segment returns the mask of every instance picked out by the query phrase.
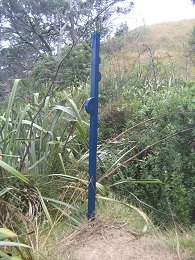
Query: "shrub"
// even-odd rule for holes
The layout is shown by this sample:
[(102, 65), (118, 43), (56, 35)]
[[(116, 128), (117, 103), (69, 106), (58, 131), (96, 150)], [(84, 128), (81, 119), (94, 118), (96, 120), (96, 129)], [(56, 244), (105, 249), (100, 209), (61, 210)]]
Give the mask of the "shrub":
[[(194, 171), (195, 167), (193, 158), (195, 150), (195, 133), (194, 128), (195, 117), (194, 108), (195, 84), (187, 82), (187, 86), (181, 84), (165, 86), (162, 84), (156, 84), (149, 82), (140, 89), (136, 87), (124, 88), (123, 97), (116, 102), (106, 106), (100, 118), (105, 118), (105, 124), (100, 125), (101, 132), (110, 137), (119, 133), (114, 128), (117, 121), (121, 123), (121, 128), (117, 129), (123, 133), (118, 141), (122, 140), (130, 147), (136, 146), (131, 153), (124, 157), (122, 162), (136, 154), (138, 154), (135, 159), (125, 165), (111, 175), (107, 181), (113, 183), (122, 179), (126, 178), (150, 180), (151, 179), (158, 179), (164, 183), (164, 185), (146, 184), (134, 184), (132, 183), (124, 184), (114, 187), (115, 192), (134, 200), (133, 194), (146, 203), (166, 214), (165, 216), (154, 210), (152, 215), (156, 220), (165, 222), (172, 219), (171, 210), (176, 219), (184, 223), (189, 223), (193, 218), (195, 196), (194, 191), (195, 184)], [(125, 107), (125, 115), (119, 114), (119, 118), (114, 112), (122, 106)], [(113, 104), (118, 104), (116, 110), (112, 110)], [(147, 212), (151, 212), (150, 208)]]

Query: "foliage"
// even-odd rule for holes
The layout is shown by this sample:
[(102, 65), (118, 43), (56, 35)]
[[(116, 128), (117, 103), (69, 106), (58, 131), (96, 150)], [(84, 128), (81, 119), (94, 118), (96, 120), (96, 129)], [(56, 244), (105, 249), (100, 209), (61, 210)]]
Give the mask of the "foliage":
[[(145, 45), (145, 49), (148, 53), (148, 61), (142, 61), (142, 52), (136, 63), (131, 68), (117, 60), (117, 53), (111, 54), (111, 64), (114, 54), (116, 59), (114, 66), (115, 72), (113, 75), (113, 70), (107, 71), (103, 70), (103, 79), (100, 91), (100, 105), (99, 140), (102, 153), (99, 157), (98, 166), (98, 181), (111, 188), (119, 196), (126, 197), (129, 202), (133, 200), (136, 205), (144, 207), (146, 212), (157, 222), (167, 222), (172, 221), (171, 208), (175, 220), (188, 224), (194, 222), (194, 166), (193, 162), (194, 148), (194, 81), (185, 81), (180, 77), (174, 77), (176, 68), (175, 64), (169, 65), (156, 58), (153, 51), (149, 46)], [(107, 147), (105, 151), (102, 142), (107, 141)], [(109, 63), (105, 61), (102, 65), (107, 67)], [(121, 35), (118, 42), (125, 36)], [(107, 50), (105, 45), (103, 51)], [(154, 180), (158, 180), (156, 184)]]
[[(127, 46), (132, 44), (136, 44), (138, 42), (142, 42), (146, 37), (149, 33), (149, 29), (147, 27), (143, 26), (136, 28), (132, 30), (128, 30), (128, 28), (126, 24), (121, 24), (116, 30), (115, 36), (102, 43), (101, 50), (103, 58), (103, 65), (105, 61), (107, 63), (112, 61), (112, 55), (114, 59), (115, 59), (117, 55), (124, 47), (125, 50)], [(109, 69), (111, 70), (113, 63)]]
[(0, 13), (1, 19), (0, 23), (1, 31), (0, 52), (1, 60), (1, 67), (3, 78), (3, 83), (8, 84), (11, 89), (10, 79), (21, 78), (28, 77), (28, 73), (32, 70), (41, 56), (55, 56), (59, 61), (64, 47), (67, 45), (75, 46), (81, 39), (89, 39), (91, 32), (97, 29), (102, 34), (108, 33), (109, 24), (113, 14), (129, 13), (133, 6), (132, 2), (122, 8), (118, 7), (119, 2), (125, 2), (122, 0), (108, 0), (104, 1), (96, 0), (93, 1), (89, 0), (85, 1), (63, 0), (59, 1), (51, 0), (41, 0), (37, 1), (33, 0), (29, 1), (25, 0), (20, 1), (16, 0), (0, 0)]
[[(114, 72), (106, 69), (113, 57), (109, 56), (106, 62), (105, 59), (110, 51), (108, 47), (104, 45), (102, 69), (104, 76), (102, 80), (100, 89), (99, 124), (99, 134), (97, 158), (97, 200), (113, 203), (132, 209), (140, 215), (146, 225), (143, 231), (147, 231), (148, 219), (140, 208), (144, 209), (156, 223), (166, 224), (173, 221), (191, 225), (194, 221), (194, 188), (195, 184), (194, 171), (194, 157), (195, 81), (185, 81), (180, 77), (173, 77), (176, 67), (173, 63), (171, 66), (155, 58), (152, 48), (146, 44), (144, 53), (139, 53), (139, 57), (133, 66), (129, 67), (122, 63), (113, 64)], [(0, 125), (0, 165), (1, 169), (0, 196), (1, 209), (0, 214), (0, 223), (21, 234), (24, 239), (23, 243), (28, 240), (34, 253), (40, 248), (40, 236), (46, 236), (43, 246), (47, 243), (48, 238), (58, 224), (63, 220), (64, 225), (77, 226), (86, 221), (86, 207), (88, 179), (88, 135), (89, 129), (88, 118), (83, 110), (83, 102), (89, 94), (89, 86), (85, 82), (89, 75), (89, 62), (88, 42), (84, 42), (75, 46), (75, 50), (61, 65), (58, 76), (53, 94), (50, 83), (55, 77), (54, 69), (57, 65), (56, 60), (52, 55), (42, 55), (43, 59), (32, 72), (31, 82), (33, 86), (24, 80), (16, 80), (6, 106), (1, 108)], [(140, 27), (140, 34), (125, 32), (117, 36), (119, 44), (115, 46), (119, 52), (125, 45), (124, 39), (135, 37), (144, 39), (146, 31)], [(147, 52), (148, 60), (142, 62), (140, 56)], [(37, 80), (36, 92), (32, 91)], [(67, 85), (67, 92), (60, 90)], [(64, 51), (69, 51), (68, 46)]]
[[(77, 150), (87, 149), (87, 130), (83, 121), (80, 116), (77, 108), (73, 101), (64, 94), (64, 98), (59, 105), (55, 106), (54, 102), (49, 95), (45, 100), (42, 110), (32, 124), (32, 121), (39, 108), (39, 93), (33, 93), (33, 104), (19, 104), (17, 100), (14, 100), (20, 82), (18, 79), (14, 85), (8, 104), (7, 110), (0, 118), (1, 127), (0, 144), (0, 149), (3, 160), (13, 167), (28, 170), (39, 171), (39, 173), (45, 173), (48, 168), (52, 169), (56, 162), (56, 158), (55, 154), (63, 151), (63, 154), (67, 154), (67, 158), (68, 160), (69, 149), (73, 146), (71, 139), (72, 135), (77, 132), (78, 136), (82, 137), (81, 142), (77, 140), (77, 144), (74, 148), (75, 154)], [(30, 85), (24, 81), (21, 81), (22, 84), (30, 89)], [(30, 130), (33, 127), (33, 136), (29, 136)], [(30, 152), (26, 155), (27, 146), (30, 146)], [(69, 104), (69, 108), (63, 105), (68, 102)], [(46, 164), (48, 160), (51, 164)]]
[(128, 26), (126, 22), (125, 23), (121, 23), (119, 27), (116, 29), (115, 36), (119, 36), (118, 37), (122, 35), (123, 34), (128, 32)]
[(101, 45), (102, 52), (101, 56), (102, 64), (102, 75), (101, 88), (109, 86), (117, 86), (119, 90), (127, 85), (127, 81), (131, 80), (130, 85), (133, 86), (137, 86), (140, 88), (149, 82), (155, 82), (166, 85), (169, 85), (169, 80), (182, 81), (193, 79), (195, 67), (194, 66), (194, 60), (192, 51), (189, 47), (188, 41), (191, 30), (194, 24), (194, 20), (188, 20), (184, 21), (181, 21), (158, 24), (150, 26), (143, 26), (129, 31), (123, 34), (119, 37), (113, 37)]
[[(63, 61), (59, 69), (57, 76), (55, 80), (55, 88), (60, 89), (64, 89), (70, 87), (78, 87), (82, 84), (86, 83), (90, 75), (90, 41), (84, 41), (77, 44), (71, 52), (71, 54), (66, 57)], [(56, 69), (59, 64), (58, 60), (54, 55), (49, 55), (43, 56), (43, 54), (39, 61), (33, 69), (29, 76), (29, 80), (36, 90), (37, 91), (41, 91), (41, 89), (45, 84), (47, 82), (51, 82), (55, 77)], [(70, 46), (66, 46), (61, 53), (61, 57), (66, 56), (70, 49)]]
[(193, 48), (194, 48), (195, 42), (195, 28), (193, 25), (193, 29), (192, 27), (190, 38), (189, 43), (192, 47)]
[(194, 66), (195, 64), (195, 60), (194, 62), (195, 58), (195, 26), (193, 26), (191, 30), (191, 31), (188, 43), (190, 48), (190, 57), (193, 64)]
[[(25, 247), (29, 249), (30, 248), (31, 247), (27, 245), (22, 243), (9, 241), (6, 239), (10, 239), (18, 237), (17, 236), (15, 233), (10, 230), (6, 228), (0, 228), (0, 246), (5, 248), (6, 247), (13, 247), (17, 248), (17, 250), (19, 254), (22, 258), (14, 256), (10, 256), (10, 252), (5, 252), (0, 250), (0, 258), (5, 259), (13, 259), (17, 260), (24, 259), (25, 256), (24, 255), (19, 247)], [(28, 249), (28, 257), (31, 257), (27, 259), (34, 259), (31, 256), (30, 252)]]
[(114, 135), (120, 134), (125, 127), (127, 118), (127, 110), (123, 108), (124, 109), (120, 109), (120, 103), (116, 101), (111, 104), (105, 104), (102, 108), (101, 110), (101, 114), (99, 119), (101, 123), (100, 122), (99, 131), (99, 140), (106, 140), (110, 138), (116, 136)]
[[(43, 99), (43, 105), (41, 110), (39, 109), (39, 93), (31, 93), (33, 100), (25, 107), (25, 103), (29, 98), (20, 103), (16, 97), (17, 90), (22, 86), (27, 88), (31, 91), (31, 86), (25, 80), (16, 80), (9, 98), (7, 109), (1, 117), (1, 156), (0, 165), (1, 169), (0, 200), (1, 204), (0, 223), (5, 224), (10, 228), (20, 231), (25, 239), (30, 239), (33, 251), (39, 247), (39, 226), (53, 229), (57, 222), (63, 218), (72, 225), (79, 225), (85, 220), (86, 202), (88, 182), (87, 177), (88, 147), (88, 140), (87, 136), (88, 128), (88, 124), (82, 120), (83, 113), (80, 113), (76, 105), (66, 92), (60, 100), (60, 104), (54, 104), (56, 100), (49, 96)], [(97, 182), (97, 193), (100, 194), (100, 199), (103, 199), (114, 202), (106, 196), (108, 192), (106, 188), (101, 184)], [(126, 203), (125, 206), (137, 211), (147, 224), (147, 220), (143, 212), (137, 208)], [(107, 149), (104, 145), (99, 157), (105, 154)], [(32, 127), (33, 136), (29, 136), (29, 131)], [(20, 116), (15, 112), (20, 110)], [(64, 123), (68, 124), (64, 130)], [(147, 225), (146, 225), (143, 230), (146, 231)], [(121, 201), (116, 200), (118, 204)], [(28, 231), (33, 229), (32, 233)]]
[[(44, 224), (45, 218), (52, 227), (54, 225), (51, 212), (63, 210), (63, 215), (67, 218), (74, 222), (74, 218), (69, 211), (69, 207), (74, 210), (72, 206), (57, 199), (52, 199), (65, 184), (66, 183), (58, 181), (55, 187), (47, 174), (56, 172), (58, 173), (62, 171), (59, 167), (55, 167), (63, 160), (67, 162), (65, 167), (71, 168), (74, 164), (73, 158), (80, 152), (88, 148), (87, 131), (88, 125), (83, 121), (79, 112), (74, 102), (65, 93), (59, 105), (54, 105), (54, 101), (49, 95), (44, 101), (42, 110), (38, 112), (39, 106), (39, 93), (32, 93), (32, 102), (25, 104), (29, 99), (29, 97), (21, 102), (16, 97), (17, 90), (22, 86), (31, 89), (31, 87), (25, 80), (16, 80), (11, 92), (6, 110), (0, 118), (1, 136), (0, 144), (1, 158), (0, 162), (1, 172), (0, 197), (1, 208), (0, 213), (0, 223), (5, 224), (9, 227), (20, 231), (24, 234), (27, 234), (31, 228), (36, 237), (31, 240), (32, 245), (37, 242), (37, 230), (38, 226)], [(66, 199), (72, 198), (74, 202), (74, 189), (67, 188), (66, 192), (67, 194)], [(78, 208), (75, 213), (84, 216)], [(33, 136), (28, 135), (32, 127)], [(44, 185), (48, 181), (46, 189)], [(42, 191), (46, 197), (42, 197)], [(75, 222), (79, 223), (79, 217)], [(23, 172), (18, 171), (23, 168)], [(51, 189), (48, 189), (49, 185), (51, 185)], [(47, 202), (51, 202), (48, 207)], [(25, 175), (28, 171), (28, 177)], [(68, 106), (64, 106), (65, 102)], [(73, 167), (72, 171), (76, 171)], [(29, 239), (28, 235), (24, 235)], [(48, 191), (53, 190), (53, 193)]]
[[(126, 150), (120, 149), (126, 145), (129, 149), (133, 149), (123, 159), (118, 166), (115, 166), (115, 170), (104, 168), (106, 164), (102, 165), (102, 157), (101, 160), (101, 168), (103, 168), (104, 174), (100, 179), (102, 181), (107, 178), (109, 178), (108, 184), (121, 181), (121, 185), (114, 186), (114, 191), (124, 196), (131, 194), (131, 200), (136, 197), (160, 211), (166, 212), (167, 216), (167, 222), (170, 218), (169, 209), (169, 202), (175, 215), (175, 217), (183, 222), (189, 222), (191, 216), (193, 219), (194, 205), (194, 164), (192, 163), (194, 154), (194, 82), (187, 82), (187, 86), (177, 84), (175, 86), (171, 81), (169, 87), (162, 84), (155, 85), (155, 82), (149, 82), (141, 88), (135, 87), (125, 87), (117, 104), (119, 111), (123, 111), (124, 115), (118, 118), (117, 122), (124, 120), (120, 130), (121, 134), (116, 137), (118, 131), (113, 131), (115, 125), (114, 121), (117, 117), (117, 113), (114, 109), (114, 103), (106, 105), (112, 108), (106, 110), (111, 119), (106, 118), (104, 123), (104, 107), (101, 108), (100, 124), (100, 135), (102, 140), (110, 138), (109, 144), (115, 147), (111, 157), (105, 156), (104, 160), (108, 160), (116, 161), (115, 155), (120, 154), (124, 154)], [(127, 178), (139, 180), (143, 178), (144, 180), (155, 179), (162, 181), (163, 185), (146, 184), (124, 183)], [(158, 212), (153, 214), (159, 218)], [(165, 222), (166, 216), (163, 216)], [(103, 126), (107, 123), (105, 128)]]

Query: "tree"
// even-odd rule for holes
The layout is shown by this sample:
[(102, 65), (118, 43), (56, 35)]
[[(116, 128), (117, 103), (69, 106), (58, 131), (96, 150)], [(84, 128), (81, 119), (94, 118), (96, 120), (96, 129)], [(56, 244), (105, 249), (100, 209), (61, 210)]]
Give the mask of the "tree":
[(125, 23), (121, 23), (117, 29), (116, 28), (115, 36), (120, 37), (120, 36), (128, 31), (128, 26), (126, 22)]
[[(71, 51), (71, 55), (66, 56), (63, 62), (58, 71), (57, 77), (55, 80), (55, 85), (58, 89), (62, 88), (62, 89), (66, 86), (78, 87), (81, 84), (86, 82), (90, 75), (90, 61), (91, 45), (89, 41), (82, 41), (75, 46), (75, 48)], [(40, 92), (40, 88), (45, 82), (50, 82), (54, 79), (56, 72), (55, 68), (59, 65), (54, 55), (46, 55), (41, 57), (41, 58), (36, 64), (36, 65), (32, 71), (29, 80), (34, 87), (36, 91)], [(66, 55), (67, 51), (69, 50), (69, 46), (65, 46), (62, 51), (62, 56)]]
[[(13, 78), (17, 76), (24, 77), (31, 71), (34, 65), (44, 55), (53, 55), (56, 59), (60, 58), (64, 46), (70, 45), (74, 45), (80, 40), (88, 38), (92, 31), (96, 28), (100, 29), (102, 33), (108, 32), (109, 24), (114, 13), (128, 13), (132, 8), (134, 3), (130, 2), (122, 8), (118, 6), (121, 2), (125, 3), (124, 0), (52, 0), (0, 0), (0, 47), (1, 69), (3, 74), (4, 82), (8, 82), (8, 79)], [(5, 43), (9, 45), (5, 48)]]

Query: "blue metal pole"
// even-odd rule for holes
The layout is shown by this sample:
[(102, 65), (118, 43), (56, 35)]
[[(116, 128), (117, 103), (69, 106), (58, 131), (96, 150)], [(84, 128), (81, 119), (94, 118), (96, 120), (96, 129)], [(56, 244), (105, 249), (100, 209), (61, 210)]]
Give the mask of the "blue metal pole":
[(97, 138), (98, 116), (98, 84), (101, 79), (101, 75), (99, 71), (100, 57), (99, 58), (100, 42), (100, 34), (98, 33), (93, 33), (92, 36), (92, 47), (91, 70), (91, 89), (90, 96), (86, 101), (85, 107), (87, 112), (90, 114), (90, 132), (89, 141), (90, 145), (89, 150), (89, 175), (88, 198), (88, 219), (93, 220), (95, 219), (95, 209), (96, 187), (96, 172), (97, 150)]

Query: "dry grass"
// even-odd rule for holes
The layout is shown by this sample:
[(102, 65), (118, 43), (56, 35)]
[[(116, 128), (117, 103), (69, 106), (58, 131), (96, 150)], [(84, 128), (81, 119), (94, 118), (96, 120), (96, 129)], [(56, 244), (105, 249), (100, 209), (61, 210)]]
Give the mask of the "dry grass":
[[(176, 69), (175, 69), (173, 77), (182, 77), (184, 80), (192, 78), (195, 72), (195, 69), (191, 61), (188, 43), (191, 31), (195, 23), (194, 19), (190, 20), (186, 20), (174, 22), (169, 22), (148, 26), (146, 28), (146, 32), (145, 36), (139, 35), (130, 41), (127, 36), (125, 40), (125, 45), (121, 49), (116, 48), (117, 43), (117, 39), (113, 39), (109, 41), (110, 49), (110, 59), (108, 65), (108, 60), (103, 62), (102, 67), (103, 67), (102, 71), (103, 75), (120, 73), (122, 76), (124, 68), (131, 69), (135, 63), (143, 64), (146, 61), (150, 61), (152, 52), (153, 58), (157, 61), (163, 62), (166, 66), (172, 66), (173, 63)], [(152, 50), (150, 54), (149, 49)]]
[(141, 218), (139, 218), (136, 212), (129, 210), (125, 207), (115, 204), (111, 204), (107, 202), (98, 203), (98, 213), (95, 221), (84, 224), (79, 227), (75, 228), (71, 234), (66, 232), (62, 233), (55, 239), (48, 241), (48, 245), (46, 245), (44, 257), (40, 256), (37, 259), (76, 260), (105, 260), (109, 259), (120, 260), (174, 260), (191, 260), (195, 259), (195, 252), (193, 248), (195, 243), (195, 232), (187, 232), (178, 227), (174, 227), (163, 231), (150, 223), (149, 228), (147, 233), (141, 233), (143, 223)]
[(56, 250), (46, 258), (48, 259), (69, 260), (105, 260), (109, 259), (120, 260), (158, 260), (174, 260), (178, 259), (185, 260), (193, 260), (195, 256), (191, 252), (189, 249), (178, 248), (177, 240), (174, 234), (166, 233), (164, 234), (160, 232), (151, 233), (139, 236), (129, 230), (125, 223), (109, 222), (109, 219), (103, 219), (99, 218), (93, 223), (88, 223), (75, 230), (70, 236), (59, 238), (55, 246)]

